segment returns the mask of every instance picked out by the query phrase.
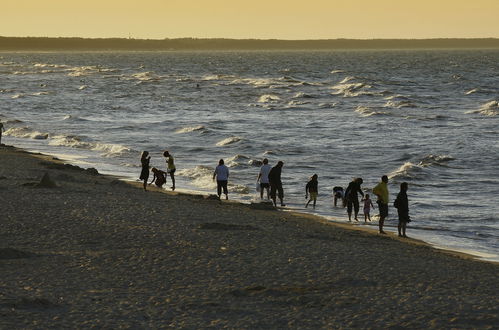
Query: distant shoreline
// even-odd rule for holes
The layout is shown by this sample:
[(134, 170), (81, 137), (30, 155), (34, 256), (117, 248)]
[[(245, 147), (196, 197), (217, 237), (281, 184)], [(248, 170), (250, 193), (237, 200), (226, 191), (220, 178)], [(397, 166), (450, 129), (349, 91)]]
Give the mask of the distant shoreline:
[(102, 38), (91, 38), (63, 37), (59, 38), (47, 37), (0, 37), (0, 51), (172, 51), (235, 50), (398, 50), (421, 49), (499, 49), (499, 38), (476, 38), (471, 39), (451, 38), (425, 39), (336, 39), (315, 40), (242, 39), (226, 39), (222, 38), (202, 39), (195, 38), (159, 39)]

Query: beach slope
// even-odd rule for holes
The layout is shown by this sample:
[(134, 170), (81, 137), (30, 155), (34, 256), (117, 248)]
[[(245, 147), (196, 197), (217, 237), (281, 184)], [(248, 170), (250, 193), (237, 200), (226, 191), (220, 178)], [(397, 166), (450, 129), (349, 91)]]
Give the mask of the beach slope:
[(349, 229), (308, 217), (277, 211), (252, 209), (247, 205), (211, 200), (198, 196), (141, 190), (135, 185), (72, 166), (49, 156), (28, 153), (12, 147), (2, 146), (0, 152), (0, 328), (163, 328), (367, 328), (495, 328), (499, 323), (499, 265), (436, 250), (426, 245)]

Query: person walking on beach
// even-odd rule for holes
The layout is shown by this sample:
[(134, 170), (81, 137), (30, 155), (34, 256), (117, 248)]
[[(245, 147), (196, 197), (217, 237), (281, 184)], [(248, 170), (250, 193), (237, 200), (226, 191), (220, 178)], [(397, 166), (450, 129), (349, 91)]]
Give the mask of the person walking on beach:
[(364, 194), (361, 189), (361, 185), (363, 182), (363, 178), (356, 178), (351, 181), (347, 188), (345, 192), (345, 196), (347, 203), (347, 211), (349, 219), (349, 222), (351, 222), (352, 208), (354, 209), (354, 218), (357, 222), (358, 220), (359, 204), (358, 195), (359, 192), (364, 198)]
[(306, 191), (306, 195), (305, 197), (307, 200), (310, 193), (310, 198), (307, 203), (306, 202), (305, 208), (307, 208), (310, 202), (313, 201), (313, 208), (317, 207), (316, 206), (316, 202), (318, 194), (318, 176), (319, 175), (315, 174), (310, 178), (310, 180), (306, 185), (305, 189)]
[(279, 197), (281, 207), (286, 205), (283, 203), (284, 193), (282, 185), (281, 176), (282, 168), (284, 164), (282, 161), (279, 161), (270, 171), (268, 176), (270, 185), (270, 195), (275, 207), (276, 205), (276, 197)]
[(152, 173), (153, 171), (153, 178), (151, 182), (149, 184), (155, 183), (156, 186), (160, 188), (166, 183), (166, 175), (167, 173), (154, 167), (151, 170)]
[(172, 182), (172, 186), (171, 188), (173, 192), (175, 189), (175, 177), (174, 172), (175, 174), (176, 168), (174, 162), (174, 157), (168, 152), (170, 151), (164, 151), (163, 155), (166, 159), (167, 163), (167, 173), (169, 173)]
[(367, 222), (367, 220), (371, 221), (370, 215), (370, 211), (371, 207), (374, 208), (374, 206), (371, 199), (370, 200), (369, 194), (365, 194), (365, 197), (361, 200), (364, 202), (363, 213), (364, 211), (365, 222)]
[(336, 207), (338, 199), (339, 199), (342, 201), (342, 205), (345, 206), (344, 196), (344, 192), (343, 187), (337, 186), (336, 185), (333, 189), (334, 207)]
[(2, 133), (5, 131), (3, 123), (2, 123), (0, 119), (0, 145), (2, 145), (1, 141), (2, 137)]
[(149, 152), (147, 151), (143, 151), (141, 155), (141, 164), (142, 168), (140, 176), (140, 180), (144, 181), (143, 182), (143, 187), (146, 192), (147, 183), (149, 175), (149, 169), (150, 159)]
[(219, 163), (214, 172), (213, 177), (214, 181), (216, 177), (217, 183), (217, 194), (219, 198), (220, 198), (223, 188), (223, 193), (225, 194), (226, 198), (227, 201), (228, 199), (228, 187), (227, 189), (229, 175), (229, 171), (228, 167), (224, 165), (224, 160), (220, 158)]
[(384, 174), (381, 179), (381, 182), (376, 185), (373, 189), (373, 193), (377, 196), (377, 202), (379, 210), (379, 234), (385, 234), (384, 230), (383, 232), (384, 221), (388, 215), (388, 204), (389, 200), (388, 181), (388, 177)]
[(394, 206), (397, 210), (399, 219), (398, 228), (398, 237), (406, 237), (406, 229), (407, 223), (411, 221), (409, 215), (409, 209), (407, 193), (408, 187), (407, 181), (400, 184), (400, 191), (397, 196), (394, 202)]
[(264, 159), (263, 160), (263, 165), (261, 166), (259, 174), (257, 178), (257, 184), (259, 181), (260, 185), (260, 195), (261, 199), (263, 199), (264, 189), (266, 190), (267, 194), (267, 199), (269, 199), (270, 194), (269, 190), (270, 188), (269, 179), (269, 175), (271, 168), (271, 167), (268, 163), (268, 159), (266, 158)]

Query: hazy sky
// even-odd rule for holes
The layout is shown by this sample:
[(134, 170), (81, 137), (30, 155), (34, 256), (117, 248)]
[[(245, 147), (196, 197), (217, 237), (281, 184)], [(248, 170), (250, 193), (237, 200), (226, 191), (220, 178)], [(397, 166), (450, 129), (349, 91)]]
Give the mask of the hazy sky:
[(347, 38), (380, 38), (499, 37), (499, 0), (8, 0), (4, 0), (0, 6), (0, 36), (47, 36), (116, 37), (155, 38), (199, 37), (306, 39)]

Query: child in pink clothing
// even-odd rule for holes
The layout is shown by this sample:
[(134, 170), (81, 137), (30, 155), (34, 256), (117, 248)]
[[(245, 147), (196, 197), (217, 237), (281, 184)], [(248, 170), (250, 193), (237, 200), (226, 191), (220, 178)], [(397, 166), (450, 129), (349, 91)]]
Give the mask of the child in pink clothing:
[(364, 205), (363, 209), (366, 223), (369, 218), (369, 221), (371, 221), (370, 214), (370, 210), (372, 206), (373, 210), (375, 208), (373, 204), (371, 199), (369, 198), (369, 194), (365, 194), (365, 197), (361, 200), (364, 201)]

